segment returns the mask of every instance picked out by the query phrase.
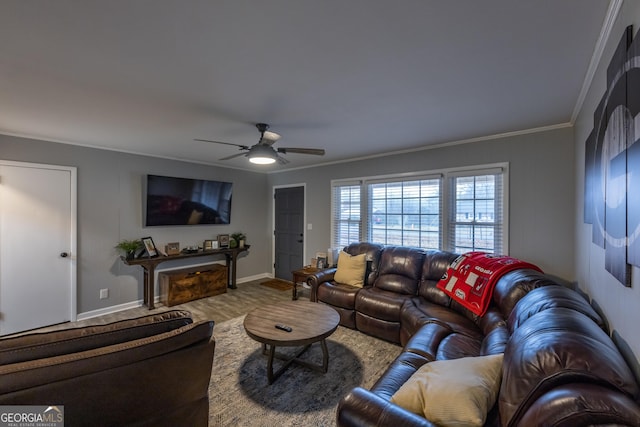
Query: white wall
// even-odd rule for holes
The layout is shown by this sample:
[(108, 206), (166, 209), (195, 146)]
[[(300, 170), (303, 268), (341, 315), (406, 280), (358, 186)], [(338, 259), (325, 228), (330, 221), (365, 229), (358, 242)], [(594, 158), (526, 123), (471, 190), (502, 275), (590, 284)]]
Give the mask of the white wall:
[(593, 114), (606, 89), (606, 70), (614, 50), (623, 34), (626, 26), (633, 25), (634, 36), (640, 26), (640, 1), (624, 1), (613, 28), (591, 86), (575, 125), (576, 192), (575, 222), (576, 226), (576, 251), (575, 255), (576, 277), (579, 284), (603, 310), (610, 324), (611, 329), (619, 332), (640, 362), (640, 335), (637, 328), (640, 323), (640, 269), (632, 267), (632, 288), (626, 288), (604, 269), (604, 250), (591, 242), (592, 226), (583, 222), (585, 142), (593, 127)]
[(509, 206), (510, 224), (509, 255), (529, 261), (541, 267), (544, 271), (569, 280), (574, 280), (574, 180), (575, 172), (572, 128), (567, 127), (558, 129), (450, 146), (407, 153), (287, 172), (269, 174), (269, 187), (294, 183), (305, 183), (307, 194), (307, 223), (312, 223), (313, 229), (306, 231), (306, 254), (313, 254), (317, 251), (326, 251), (330, 244), (331, 180), (421, 171), (505, 162), (509, 162)]
[[(122, 153), (43, 141), (0, 135), (0, 157), (4, 160), (71, 166), (77, 167), (78, 175), (78, 282), (77, 310), (80, 317), (86, 312), (107, 311), (113, 306), (134, 305), (143, 298), (143, 276), (141, 267), (123, 265), (114, 247), (119, 240), (151, 236), (158, 247), (170, 242), (180, 242), (181, 246), (199, 244), (220, 234), (242, 231), (248, 235), (247, 243), (251, 245), (249, 253), (238, 260), (238, 279), (262, 276), (271, 271), (271, 237), (267, 220), (267, 179), (265, 174)], [(234, 182), (231, 225), (178, 226), (174, 227), (142, 227), (142, 181), (145, 174), (153, 174)], [(171, 260), (158, 268), (174, 268), (186, 263)], [(99, 300), (99, 289), (109, 288), (109, 299)], [(196, 259), (200, 263), (208, 260)]]

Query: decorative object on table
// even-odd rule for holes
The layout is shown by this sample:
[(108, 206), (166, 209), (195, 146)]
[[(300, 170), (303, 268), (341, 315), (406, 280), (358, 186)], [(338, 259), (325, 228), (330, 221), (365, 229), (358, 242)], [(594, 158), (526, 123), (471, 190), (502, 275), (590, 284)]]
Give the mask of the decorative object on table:
[(219, 243), (217, 239), (216, 240), (212, 240), (212, 249), (219, 249)]
[(143, 248), (143, 242), (139, 239), (130, 240), (126, 239), (122, 239), (115, 247), (115, 248), (124, 253), (125, 259), (134, 259), (136, 252)]
[(141, 239), (147, 254), (148, 256), (149, 257), (156, 257), (158, 256), (158, 252), (154, 243), (151, 237), (145, 237)]
[[(243, 248), (245, 244), (246, 240), (246, 236), (244, 233), (240, 232), (236, 232), (231, 234), (231, 239), (235, 241), (236, 242), (236, 246), (230, 246), (232, 247), (236, 247)], [(232, 245), (232, 242), (230, 242), (230, 245)]]
[(221, 234), (217, 236), (217, 238), (220, 248), (228, 248), (229, 246), (230, 240), (230, 236), (227, 234)]
[(173, 242), (171, 243), (167, 243), (165, 246), (165, 251), (167, 255), (178, 255), (180, 252), (180, 246), (179, 242)]
[(190, 246), (186, 246), (182, 251), (182, 253), (189, 254), (193, 254), (199, 252), (199, 250), (198, 246), (192, 245)]
[(213, 250), (213, 240), (211, 240), (207, 239), (209, 240), (204, 240), (203, 245), (203, 250), (205, 251), (209, 250)]
[(328, 266), (327, 257), (327, 253), (325, 252), (317, 252), (316, 255), (316, 260), (315, 267), (319, 269), (322, 269), (327, 267)]
[(327, 256), (327, 260), (328, 264), (327, 267), (333, 267), (337, 266), (338, 257), (341, 250), (340, 248), (329, 248), (327, 252), (328, 258)]

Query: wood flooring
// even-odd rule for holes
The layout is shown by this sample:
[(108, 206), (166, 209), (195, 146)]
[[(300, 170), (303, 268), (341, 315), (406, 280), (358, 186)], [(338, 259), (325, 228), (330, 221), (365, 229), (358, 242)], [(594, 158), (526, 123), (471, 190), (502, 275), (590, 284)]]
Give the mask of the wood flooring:
[[(292, 290), (279, 290), (260, 285), (265, 279), (236, 284), (238, 289), (227, 289), (226, 293), (170, 307), (157, 302), (155, 310), (150, 310), (145, 306), (139, 307), (75, 322), (71, 322), (39, 329), (31, 332), (42, 332), (60, 329), (107, 323), (138, 317), (170, 310), (186, 310), (191, 312), (194, 321), (207, 320), (214, 320), (217, 324), (246, 314), (253, 309), (259, 306), (277, 303), (283, 301), (292, 301)], [(308, 299), (309, 291), (298, 285), (298, 295), (300, 299)]]

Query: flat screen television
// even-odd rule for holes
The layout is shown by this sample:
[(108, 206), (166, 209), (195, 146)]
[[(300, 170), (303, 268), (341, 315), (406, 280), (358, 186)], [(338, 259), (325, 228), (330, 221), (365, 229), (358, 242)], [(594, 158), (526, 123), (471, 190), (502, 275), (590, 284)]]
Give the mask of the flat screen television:
[(145, 226), (197, 225), (212, 224), (230, 224), (232, 194), (232, 183), (228, 182), (152, 175), (146, 175), (146, 195)]

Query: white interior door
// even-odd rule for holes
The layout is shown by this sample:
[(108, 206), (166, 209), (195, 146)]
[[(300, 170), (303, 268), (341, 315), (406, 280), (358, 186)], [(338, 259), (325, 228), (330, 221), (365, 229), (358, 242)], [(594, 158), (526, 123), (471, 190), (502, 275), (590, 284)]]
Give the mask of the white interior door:
[(75, 211), (76, 169), (52, 166), (0, 161), (0, 336), (44, 326), (75, 320), (75, 257), (76, 218)]

